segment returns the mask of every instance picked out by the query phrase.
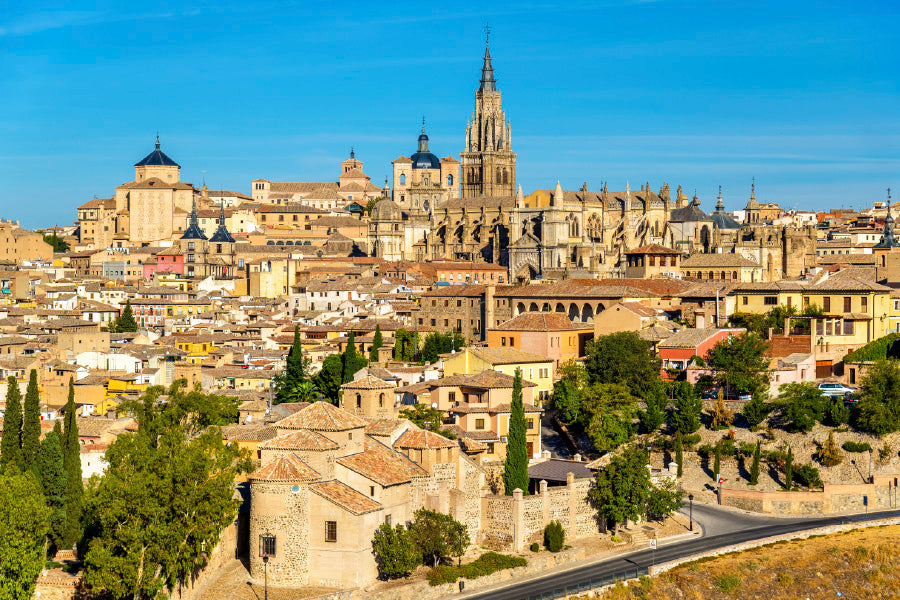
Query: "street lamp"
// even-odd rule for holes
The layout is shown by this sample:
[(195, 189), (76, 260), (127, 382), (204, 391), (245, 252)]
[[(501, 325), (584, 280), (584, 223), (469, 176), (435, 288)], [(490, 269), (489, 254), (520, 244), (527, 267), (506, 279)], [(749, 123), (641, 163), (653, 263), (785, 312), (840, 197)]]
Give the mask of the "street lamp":
[(692, 507), (694, 498), (693, 494), (689, 494), (688, 499), (689, 497), (689, 510), (690, 520), (689, 531), (693, 531)]
[(267, 565), (269, 561), (269, 556), (264, 554), (263, 558), (264, 568), (264, 600), (267, 600)]
[(872, 477), (872, 467), (873, 449), (870, 447), (868, 451), (869, 455), (869, 476), (868, 483), (872, 483), (873, 482)]

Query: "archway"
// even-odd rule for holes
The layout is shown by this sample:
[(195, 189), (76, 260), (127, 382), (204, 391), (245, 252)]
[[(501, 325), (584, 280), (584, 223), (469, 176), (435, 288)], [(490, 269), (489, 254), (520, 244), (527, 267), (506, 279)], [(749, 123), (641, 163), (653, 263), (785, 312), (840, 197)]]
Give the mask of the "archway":
[(565, 313), (566, 311), (564, 305), (561, 303), (557, 303), (555, 308), (555, 312), (560, 313)]
[(580, 322), (580, 312), (577, 306), (573, 302), (569, 307), (568, 314), (569, 318), (573, 323)]
[(594, 311), (592, 305), (586, 304), (582, 310), (582, 321), (586, 323), (592, 323), (593, 321)]
[(522, 314), (522, 313), (526, 312), (526, 308), (524, 304), (525, 303), (519, 302), (516, 307), (516, 315)]
[(537, 303), (533, 302), (532, 302), (529, 307), (529, 311), (532, 312), (538, 312), (539, 309)]

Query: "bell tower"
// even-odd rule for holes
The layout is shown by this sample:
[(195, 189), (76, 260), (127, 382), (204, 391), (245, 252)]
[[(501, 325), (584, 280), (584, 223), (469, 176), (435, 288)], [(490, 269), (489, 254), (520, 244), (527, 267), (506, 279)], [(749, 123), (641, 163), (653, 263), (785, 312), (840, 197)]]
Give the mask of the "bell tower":
[(486, 27), (486, 44), (480, 84), (475, 96), (475, 108), (467, 124), (465, 148), (461, 155), (461, 198), (514, 196), (516, 187), (516, 155), (511, 149), (511, 127), (502, 108), (502, 98), (495, 79), (489, 47), (490, 28)]

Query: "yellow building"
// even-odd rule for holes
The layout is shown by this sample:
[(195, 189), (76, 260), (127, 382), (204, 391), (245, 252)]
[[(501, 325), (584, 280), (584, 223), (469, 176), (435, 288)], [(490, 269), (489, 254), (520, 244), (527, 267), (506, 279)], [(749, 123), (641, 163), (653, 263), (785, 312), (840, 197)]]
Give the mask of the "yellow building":
[[(123, 395), (140, 395), (144, 393), (148, 386), (146, 383), (137, 383), (138, 375), (134, 374), (116, 374), (114, 375), (109, 375), (106, 388), (106, 395), (107, 399)], [(105, 414), (105, 410), (102, 411), (98, 410), (98, 413)]]
[(516, 369), (521, 369), (524, 380), (535, 384), (534, 395), (536, 403), (540, 404), (548, 399), (553, 387), (554, 363), (552, 358), (509, 347), (466, 347), (457, 354), (444, 359), (444, 377), (460, 374), (477, 374), (489, 370), (495, 370), (514, 378)]

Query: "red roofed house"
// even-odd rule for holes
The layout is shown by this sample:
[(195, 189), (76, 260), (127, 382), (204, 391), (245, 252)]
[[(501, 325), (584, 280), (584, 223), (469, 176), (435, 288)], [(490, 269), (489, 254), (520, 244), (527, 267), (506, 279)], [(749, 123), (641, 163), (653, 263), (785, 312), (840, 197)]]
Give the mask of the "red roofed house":
[(699, 329), (689, 328), (679, 331), (660, 343), (657, 348), (659, 356), (662, 360), (662, 369), (664, 373), (666, 369), (685, 369), (692, 356), (699, 356), (706, 359), (712, 347), (720, 341), (744, 332), (742, 328), (722, 329), (712, 327)]
[(587, 324), (574, 324), (564, 312), (525, 312), (488, 330), (487, 341), (489, 347), (511, 347), (548, 357), (553, 360), (555, 370), (563, 361), (584, 356), (586, 343), (594, 337), (593, 325)]

